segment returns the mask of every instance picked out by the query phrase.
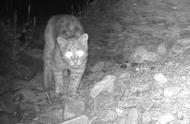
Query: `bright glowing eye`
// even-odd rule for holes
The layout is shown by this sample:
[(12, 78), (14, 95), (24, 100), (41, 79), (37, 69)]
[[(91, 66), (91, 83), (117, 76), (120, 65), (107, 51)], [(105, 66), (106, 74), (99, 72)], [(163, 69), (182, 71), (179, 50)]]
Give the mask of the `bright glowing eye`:
[(84, 51), (80, 50), (75, 53), (80, 57), (84, 55)]
[(67, 52), (66, 51), (65, 56), (70, 59), (73, 55), (73, 53), (71, 52)]

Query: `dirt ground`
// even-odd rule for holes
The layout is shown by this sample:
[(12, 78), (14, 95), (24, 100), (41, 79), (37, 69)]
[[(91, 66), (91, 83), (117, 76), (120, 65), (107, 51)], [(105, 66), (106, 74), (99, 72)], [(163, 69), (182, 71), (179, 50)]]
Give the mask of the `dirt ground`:
[[(190, 68), (190, 55), (190, 1), (188, 0), (102, 0), (95, 0), (88, 8), (84, 16), (80, 17), (82, 23), (86, 31), (89, 35), (89, 55), (87, 68), (80, 86), (78, 96), (71, 98), (53, 98), (44, 91), (42, 85), (43, 74), (42, 69), (43, 65), (42, 58), (42, 49), (32, 49), (21, 54), (18, 61), (19, 65), (13, 68), (8, 74), (16, 73), (19, 78), (11, 77), (8, 75), (0, 77), (1, 94), (0, 101), (0, 122), (3, 124), (15, 124), (13, 123), (24, 124), (189, 124), (190, 122)], [(22, 70), (22, 73), (15, 70)]]

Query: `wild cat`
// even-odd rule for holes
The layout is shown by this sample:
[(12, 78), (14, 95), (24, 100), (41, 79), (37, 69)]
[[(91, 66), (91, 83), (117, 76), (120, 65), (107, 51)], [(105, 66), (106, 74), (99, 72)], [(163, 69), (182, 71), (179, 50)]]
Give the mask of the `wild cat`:
[[(88, 51), (88, 34), (84, 32), (83, 28), (79, 20), (75, 17), (71, 15), (58, 15), (50, 18), (45, 29), (45, 34), (44, 32), (45, 38), (44, 59), (44, 85), (45, 89), (49, 88), (52, 84), (54, 78), (55, 84), (55, 92), (56, 94), (60, 94), (75, 95), (80, 82), (85, 70), (87, 61)], [(66, 70), (69, 70), (69, 74), (68, 80), (69, 78), (69, 84), (64, 75)]]

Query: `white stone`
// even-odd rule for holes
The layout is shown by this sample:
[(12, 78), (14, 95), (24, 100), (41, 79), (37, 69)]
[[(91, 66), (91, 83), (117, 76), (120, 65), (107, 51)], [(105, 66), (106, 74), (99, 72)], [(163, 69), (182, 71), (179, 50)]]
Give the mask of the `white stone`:
[(114, 87), (114, 83), (116, 79), (116, 76), (112, 75), (109, 75), (105, 76), (102, 80), (102, 81), (96, 83), (94, 87), (92, 89), (90, 93), (90, 96), (94, 98), (103, 91), (105, 91), (112, 92)]
[(162, 116), (161, 115), (158, 121), (161, 123), (159, 124), (167, 124), (172, 121), (174, 120), (174, 116), (170, 113), (169, 113), (167, 114), (166, 114)]
[(162, 85), (166, 83), (168, 81), (166, 77), (161, 73), (158, 73), (154, 75), (154, 80), (155, 80), (161, 84)]
[(187, 116), (187, 118), (184, 118), (182, 124), (190, 124), (190, 120)]
[(146, 111), (145, 111), (142, 116), (142, 120), (143, 124), (149, 124), (151, 120), (151, 113)]
[(172, 97), (177, 95), (182, 89), (183, 88), (177, 87), (168, 87), (164, 89), (164, 96), (167, 97)]
[(125, 115), (125, 114), (124, 110), (117, 107), (115, 110), (118, 116), (120, 116), (120, 117)]

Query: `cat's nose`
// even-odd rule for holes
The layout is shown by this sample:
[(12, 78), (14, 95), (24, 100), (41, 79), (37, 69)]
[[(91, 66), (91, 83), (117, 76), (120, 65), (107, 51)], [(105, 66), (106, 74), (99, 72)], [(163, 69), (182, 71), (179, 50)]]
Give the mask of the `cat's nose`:
[(73, 62), (73, 63), (75, 66), (78, 62), (78, 60), (74, 59)]

